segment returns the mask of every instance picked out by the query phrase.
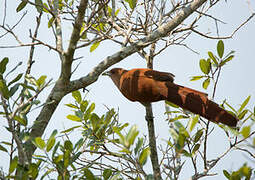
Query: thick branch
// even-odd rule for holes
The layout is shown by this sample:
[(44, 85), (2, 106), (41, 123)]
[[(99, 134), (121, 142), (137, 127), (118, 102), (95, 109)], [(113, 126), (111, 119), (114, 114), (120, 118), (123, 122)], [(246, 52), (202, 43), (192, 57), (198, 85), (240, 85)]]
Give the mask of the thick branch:
[(85, 11), (87, 7), (88, 3), (88, 0), (82, 0), (78, 9), (78, 14), (75, 20), (75, 22), (73, 26), (73, 30), (70, 38), (70, 42), (66, 54), (65, 52), (65, 57), (63, 62), (62, 63), (62, 68), (61, 77), (68, 80), (69, 81), (71, 74), (71, 65), (73, 61), (73, 58), (76, 47), (78, 42), (80, 38), (80, 33), (83, 21), (84, 21)]
[(120, 51), (108, 57), (102, 61), (86, 76), (71, 82), (69, 87), (68, 92), (71, 92), (78, 89), (83, 88), (95, 82), (98, 78), (101, 73), (108, 68), (113, 65), (119, 62), (125, 58), (137, 52), (143, 48), (158, 40), (159, 38), (167, 36), (171, 31), (172, 31), (180, 24), (191, 14), (204, 3), (207, 1), (205, 0), (194, 0), (190, 5), (182, 9), (177, 16), (170, 21), (163, 25), (146, 37), (131, 45), (121, 49)]
[[(31, 161), (32, 155), (36, 149), (36, 147), (32, 144), (31, 140), (36, 137), (41, 137), (43, 134), (49, 122), (49, 121), (61, 100), (67, 93), (66, 89), (67, 89), (71, 74), (71, 67), (73, 60), (74, 50), (76, 46), (79, 39), (80, 31), (86, 8), (87, 8), (87, 0), (81, 0), (80, 5), (78, 8), (78, 13), (77, 17), (75, 21), (74, 28), (72, 33), (71, 38), (67, 52), (62, 60), (61, 73), (60, 77), (57, 81), (51, 92), (48, 97), (45, 103), (45, 105), (42, 109), (39, 115), (33, 125), (31, 129), (30, 138), (25, 144), (26, 151), (28, 154), (29, 161)], [(57, 46), (58, 44), (60, 42), (57, 42)]]

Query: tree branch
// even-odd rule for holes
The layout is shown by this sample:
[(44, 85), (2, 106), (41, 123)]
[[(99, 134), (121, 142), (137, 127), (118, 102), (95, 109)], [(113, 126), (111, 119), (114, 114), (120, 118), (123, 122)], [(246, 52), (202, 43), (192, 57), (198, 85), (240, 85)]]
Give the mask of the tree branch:
[(109, 56), (98, 64), (92, 71), (85, 76), (73, 81), (71, 81), (67, 91), (70, 92), (83, 88), (95, 82), (98, 78), (101, 73), (111, 66), (119, 62), (125, 58), (137, 52), (143, 48), (158, 40), (159, 38), (164, 37), (166, 36), (185, 20), (185, 19), (197, 9), (204, 3), (207, 1), (205, 0), (195, 0), (188, 6), (183, 8), (176, 17), (169, 21), (165, 24), (161, 26), (156, 30), (146, 37), (134, 43), (129, 46), (123, 48), (118, 52), (110, 56)]
[[(36, 147), (32, 144), (32, 140), (36, 137), (41, 137), (43, 134), (49, 122), (49, 121), (61, 100), (67, 93), (66, 89), (67, 89), (68, 85), (71, 75), (71, 67), (73, 60), (74, 51), (78, 41), (80, 37), (80, 31), (84, 17), (85, 11), (87, 7), (88, 0), (81, 0), (78, 9), (78, 14), (76, 18), (68, 49), (66, 54), (63, 57), (61, 53), (59, 58), (62, 58), (61, 74), (55, 85), (46, 100), (45, 104), (33, 125), (31, 129), (30, 136), (30, 138), (25, 144), (27, 155), (30, 162), (33, 154), (36, 149)], [(60, 37), (58, 38), (57, 39), (57, 49), (62, 50), (61, 37)], [(56, 25), (57, 31), (60, 30), (60, 21), (58, 21)], [(59, 32), (59, 35), (61, 35), (61, 32)]]
[(41, 137), (43, 134), (53, 114), (62, 98), (67, 94), (73, 91), (78, 89), (83, 88), (91, 84), (97, 80), (100, 74), (110, 66), (119, 62), (128, 56), (138, 51), (156, 41), (160, 38), (165, 36), (180, 24), (191, 14), (204, 3), (207, 1), (205, 0), (195, 0), (188, 6), (184, 8), (180, 12), (177, 16), (167, 23), (159, 28), (148, 36), (129, 46), (124, 48), (118, 52), (108, 57), (104, 60), (97, 66), (86, 76), (68, 83), (70, 78), (71, 72), (71, 66), (73, 59), (73, 57), (77, 43), (80, 37), (80, 31), (84, 17), (85, 11), (88, 1), (86, 0), (81, 0), (78, 9), (78, 14), (75, 21), (73, 31), (71, 36), (69, 45), (63, 61), (62, 62), (61, 73), (60, 77), (53, 88), (46, 101), (45, 104), (33, 125), (30, 134), (30, 138), (25, 144), (26, 151), (28, 155), (29, 160), (31, 161), (32, 155), (37, 148), (32, 144), (31, 140), (36, 137)]
[(155, 131), (153, 115), (152, 108), (151, 104), (145, 106), (146, 108), (146, 117), (148, 130), (149, 136), (149, 144), (151, 153), (150, 156), (155, 180), (160, 180), (162, 179), (160, 171), (160, 167), (158, 161), (158, 157), (156, 143)]

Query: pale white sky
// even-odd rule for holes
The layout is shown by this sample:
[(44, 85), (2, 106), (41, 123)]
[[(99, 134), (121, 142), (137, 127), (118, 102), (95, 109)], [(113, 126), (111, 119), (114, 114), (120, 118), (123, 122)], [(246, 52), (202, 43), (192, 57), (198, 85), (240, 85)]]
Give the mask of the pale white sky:
[[(255, 48), (254, 44), (255, 40), (255, 19), (252, 19), (248, 24), (238, 31), (232, 39), (224, 40), (225, 46), (225, 53), (235, 49), (235, 58), (223, 69), (216, 94), (216, 102), (220, 103), (225, 99), (236, 108), (247, 96), (252, 95), (249, 105), (252, 109), (255, 104), (255, 93), (254, 72), (255, 62), (254, 53)], [(171, 72), (176, 75), (175, 82), (179, 84), (203, 91), (200, 81), (192, 82), (189, 81), (190, 77), (196, 75), (200, 75), (199, 60), (207, 57), (207, 51), (211, 51), (216, 52), (216, 45), (218, 40), (209, 40), (194, 34), (187, 39), (186, 43), (200, 54), (198, 55), (183, 47), (170, 47), (159, 56), (156, 57), (154, 63), (154, 69), (162, 71)], [(145, 112), (144, 107), (138, 103), (131, 102), (124, 98), (113, 84), (109, 78), (105, 77), (100, 77), (97, 82), (88, 87), (90, 91), (88, 95), (88, 99), (96, 103), (96, 111), (99, 115), (107, 111), (104, 105), (115, 108), (119, 108), (120, 114), (120, 120), (122, 123), (127, 122), (131, 125), (137, 124), (140, 131), (140, 135), (147, 133), (146, 122), (144, 118)], [(227, 37), (238, 26), (252, 13), (248, 6), (247, 1), (241, 0), (234, 1), (222, 1), (212, 9), (209, 13), (226, 22), (227, 24), (219, 24), (220, 34)], [(32, 75), (38, 78), (41, 75), (45, 75), (56, 80), (59, 74), (59, 59), (55, 52), (51, 51), (44, 47), (36, 49), (34, 57), (35, 63), (32, 68)], [(106, 42), (101, 44), (94, 52), (90, 53), (88, 49), (79, 50), (76, 56), (84, 56), (79, 67), (73, 77), (75, 79), (87, 74), (91, 69), (106, 57), (118, 51), (121, 48)], [(62, 130), (77, 124), (66, 119), (66, 117), (71, 111), (63, 105), (73, 100), (69, 95), (64, 98), (54, 114), (50, 123), (45, 133), (46, 137), (55, 129)], [(235, 170), (248, 160), (248, 156), (245, 156), (241, 153), (232, 152), (212, 170), (220, 175), (205, 179), (214, 180), (223, 179), (222, 169)], [(168, 126), (164, 114), (164, 102), (153, 103), (153, 108), (156, 127), (156, 134), (158, 138), (157, 144), (164, 144), (164, 140), (169, 136)], [(223, 131), (217, 128), (208, 140), (209, 158), (216, 158), (218, 155), (226, 150), (228, 143)], [(29, 52), (28, 48), (20, 48), (16, 49), (0, 49), (0, 60), (7, 55), (11, 62), (9, 67), (13, 67), (17, 62), (22, 61), (23, 63), (22, 69), (24, 70)], [(25, 42), (30, 42), (28, 28), (34, 29), (34, 11), (29, 11), (22, 24), (17, 27), (16, 32), (21, 40)], [(128, 69), (146, 66), (145, 61), (136, 54), (134, 54), (113, 67), (122, 67)], [(15, 10), (19, 1), (8, 1), (7, 22), (11, 25), (15, 23), (22, 13), (16, 14)], [(47, 23), (42, 23), (39, 38), (54, 45), (54, 38), (51, 34), (51, 30), (47, 28)], [(200, 24), (200, 29), (205, 31), (210, 30), (215, 31), (215, 25), (213, 21), (204, 18)], [(181, 173), (181, 179), (186, 179), (192, 175), (193, 171), (191, 164), (187, 163)], [(3, 139), (8, 139), (8, 133), (3, 126), (6, 125), (3, 119), (0, 122), (0, 141)], [(16, 45), (14, 38), (9, 36), (0, 40), (0, 46), (5, 45)], [(8, 160), (4, 153), (0, 152), (0, 164), (7, 172)], [(67, 45), (70, 35), (71, 25), (64, 28), (64, 40)], [(40, 95), (40, 99), (44, 99), (51, 87)], [(35, 118), (39, 111), (35, 110), (30, 117), (31, 121)], [(2, 24), (3, 8), (1, 4), (0, 9), (0, 21)], [(255, 11), (255, 4), (252, 0), (251, 8)], [(74, 132), (73, 138), (79, 136), (79, 132)], [(211, 87), (209, 86), (207, 93), (211, 94)]]

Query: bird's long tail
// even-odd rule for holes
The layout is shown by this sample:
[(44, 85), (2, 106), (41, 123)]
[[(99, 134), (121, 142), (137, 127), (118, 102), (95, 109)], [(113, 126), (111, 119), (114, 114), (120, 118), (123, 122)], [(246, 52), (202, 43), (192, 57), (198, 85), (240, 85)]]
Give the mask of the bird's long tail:
[(171, 83), (167, 83), (168, 91), (167, 93), (164, 93), (165, 99), (187, 110), (196, 114), (198, 114), (207, 119), (213, 122), (219, 123), (219, 122), (232, 127), (236, 126), (238, 119), (228, 112), (220, 107), (219, 106), (219, 105), (212, 101), (208, 99), (207, 94), (191, 89), (186, 87)]

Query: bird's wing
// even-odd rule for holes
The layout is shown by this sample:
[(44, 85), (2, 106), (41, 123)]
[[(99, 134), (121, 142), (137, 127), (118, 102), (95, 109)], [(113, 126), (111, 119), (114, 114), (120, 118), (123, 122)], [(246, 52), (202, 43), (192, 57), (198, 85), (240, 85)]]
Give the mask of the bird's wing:
[[(166, 82), (168, 81), (173, 83), (175, 75), (174, 77), (174, 74), (166, 72), (161, 72), (153, 70), (146, 70), (144, 73), (145, 77), (155, 79), (153, 80)], [(189, 89), (192, 93), (192, 91), (201, 93), (202, 94), (207, 97), (209, 95), (206, 93), (202, 92), (188, 88), (186, 89)]]
[(161, 72), (153, 70), (148, 70), (144, 72), (144, 75), (149, 78), (151, 78), (157, 81), (168, 81), (172, 82), (174, 81), (174, 77), (176, 77), (171, 73), (165, 72)]

